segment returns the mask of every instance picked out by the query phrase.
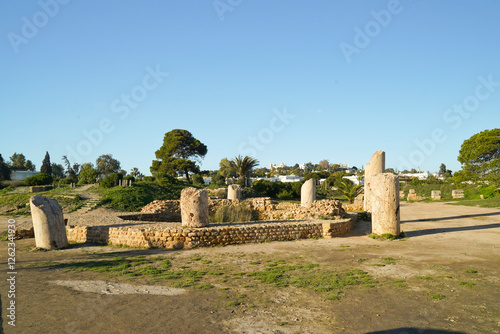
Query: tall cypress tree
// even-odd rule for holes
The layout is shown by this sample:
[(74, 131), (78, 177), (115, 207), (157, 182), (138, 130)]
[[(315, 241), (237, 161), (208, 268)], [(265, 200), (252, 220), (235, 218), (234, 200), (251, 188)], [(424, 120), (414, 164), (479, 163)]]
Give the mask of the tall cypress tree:
[(10, 177), (11, 171), (7, 164), (5, 163), (3, 158), (1, 154), (0, 155), (0, 181), (4, 181), (12, 179)]
[(40, 170), (42, 174), (51, 175), (52, 175), (52, 168), (50, 160), (50, 157), (48, 152), (47, 151)]

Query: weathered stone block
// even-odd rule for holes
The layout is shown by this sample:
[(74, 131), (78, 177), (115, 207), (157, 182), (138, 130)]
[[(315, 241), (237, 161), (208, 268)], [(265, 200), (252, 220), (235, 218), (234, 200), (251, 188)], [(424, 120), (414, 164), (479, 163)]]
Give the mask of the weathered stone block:
[(304, 183), (301, 188), (301, 206), (303, 207), (307, 207), (311, 205), (316, 199), (316, 183), (315, 179), (311, 178)]
[(68, 246), (68, 243), (62, 209), (56, 200), (47, 198), (42, 196), (32, 196), (30, 199), (30, 204), (35, 240), (36, 247), (50, 250), (63, 248)]
[(389, 173), (383, 173), (372, 176), (372, 181), (372, 232), (379, 235), (385, 234), (400, 235), (400, 214), (399, 191), (399, 176)]
[(204, 227), (209, 225), (209, 213), (208, 192), (205, 190), (200, 190), (195, 188), (186, 188), (181, 191), (181, 202), (180, 200), (181, 212), (182, 226), (187, 227)]

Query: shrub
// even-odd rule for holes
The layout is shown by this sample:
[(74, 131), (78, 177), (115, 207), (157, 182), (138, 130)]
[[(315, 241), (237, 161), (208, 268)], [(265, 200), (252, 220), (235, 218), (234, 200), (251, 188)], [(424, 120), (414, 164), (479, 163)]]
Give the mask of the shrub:
[(27, 185), (31, 186), (46, 185), (51, 184), (53, 181), (53, 177), (49, 175), (43, 174), (39, 174), (32, 176), (25, 179), (24, 181)]
[(249, 208), (248, 206), (243, 203), (236, 206), (224, 206), (217, 209), (209, 218), (210, 222), (214, 223), (233, 222), (239, 222), (254, 221), (258, 219), (258, 212)]
[(197, 186), (203, 186), (205, 185), (203, 177), (199, 174), (194, 174), (191, 178), (192, 183)]
[(107, 188), (111, 188), (117, 185), (118, 185), (119, 180), (123, 179), (123, 175), (119, 173), (112, 173), (100, 181), (100, 187)]
[(92, 184), (96, 182), (96, 178), (99, 176), (99, 172), (96, 169), (92, 168), (88, 168), (81, 171), (78, 176), (78, 184)]
[(273, 182), (265, 180), (259, 180), (252, 183), (252, 189), (258, 193), (262, 196), (284, 199), (299, 199), (301, 190), (302, 182), (285, 183), (281, 182)]
[(225, 187), (226, 185), (225, 177), (219, 173), (212, 177), (211, 181), (211, 185), (214, 185), (218, 187)]

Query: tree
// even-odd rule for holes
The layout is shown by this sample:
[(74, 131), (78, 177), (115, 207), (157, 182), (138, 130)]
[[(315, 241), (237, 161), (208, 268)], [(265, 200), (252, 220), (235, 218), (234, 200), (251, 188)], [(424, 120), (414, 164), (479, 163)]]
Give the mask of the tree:
[(59, 178), (64, 178), (64, 168), (61, 164), (53, 163), (51, 164), (52, 174), (53, 176)]
[(29, 160), (27, 160), (24, 165), (24, 169), (30, 171), (34, 171), (36, 170), (36, 166)]
[(243, 182), (243, 185), (246, 186), (247, 184), (247, 177), (249, 176), (253, 169), (255, 167), (259, 164), (258, 160), (254, 158), (247, 156), (243, 157), (239, 155), (233, 159), (232, 162), (233, 165), (236, 173)]
[(5, 163), (3, 158), (1, 154), (0, 155), (0, 181), (6, 181), (11, 179), (10, 177), (11, 171), (8, 165)]
[(129, 175), (134, 177), (135, 178), (141, 178), (145, 176), (139, 171), (140, 170), (136, 167), (132, 168), (130, 173), (129, 174)]
[(440, 176), (444, 176), (446, 174), (447, 168), (446, 170), (446, 166), (443, 162), (440, 166), (439, 170), (439, 174)]
[(30, 160), (26, 160), (25, 156), (21, 153), (21, 154), (14, 153), (10, 158), (11, 162), (10, 161), (9, 168), (12, 170), (27, 170), (34, 171), (36, 167)]
[(76, 163), (75, 162), (72, 166), (66, 155), (64, 155), (63, 158), (62, 158), (66, 166), (66, 168), (65, 172), (67, 176), (67, 178), (73, 182), (77, 182), (77, 177), (79, 173), (80, 169), (80, 164)]
[(355, 198), (363, 192), (363, 187), (359, 185), (355, 185), (354, 183), (349, 180), (345, 179), (346, 180), (342, 181), (338, 188), (348, 200), (349, 204), (353, 203)]
[(86, 169), (95, 169), (93, 163), (89, 162), (85, 163), (83, 163), (80, 167), (80, 172)]
[(462, 168), (465, 174), (470, 176), (473, 180), (484, 179), (498, 180), (498, 177), (500, 173), (500, 129), (494, 129), (490, 130), (485, 130), (476, 134), (464, 141), (459, 152), (458, 161), (462, 164)]
[[(189, 131), (180, 129), (175, 129), (165, 134), (162, 147), (155, 152), (156, 160), (153, 160), (152, 165), (150, 169), (152, 173), (160, 175), (164, 174), (172, 176), (183, 175), (185, 176), (188, 183), (190, 183), (189, 173), (199, 173), (199, 166), (195, 163), (201, 161), (207, 153), (207, 146), (202, 143), (192, 135)], [(197, 161), (190, 160), (192, 159)]]
[(96, 169), (92, 168), (86, 168), (81, 170), (78, 176), (78, 184), (91, 184), (95, 183), (99, 175), (99, 173)]
[(42, 165), (40, 171), (42, 174), (51, 175), (52, 175), (52, 168), (50, 160), (50, 156), (47, 150), (46, 153), (46, 154), (42, 162)]
[(226, 178), (233, 177), (237, 176), (236, 175), (235, 167), (233, 161), (228, 160), (227, 158), (222, 158), (219, 164), (219, 173), (225, 177)]
[(112, 154), (104, 154), (100, 156), (99, 156), (96, 161), (96, 167), (100, 174), (106, 175), (106, 176), (112, 173), (116, 173), (120, 171), (121, 167), (119, 161), (113, 158)]
[(321, 160), (318, 165), (319, 166), (318, 170), (329, 170), (330, 165), (328, 160), (324, 159), (326, 160)]
[(16, 151), (10, 158), (10, 168), (13, 170), (25, 170), (25, 168), (24, 166), (26, 162), (26, 158), (25, 157), (21, 152), (21, 154), (17, 154)]

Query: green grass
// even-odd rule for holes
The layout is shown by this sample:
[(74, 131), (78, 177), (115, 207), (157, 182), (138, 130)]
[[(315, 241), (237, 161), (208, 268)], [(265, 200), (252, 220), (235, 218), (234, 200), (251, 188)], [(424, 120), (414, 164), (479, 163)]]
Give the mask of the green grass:
[(234, 206), (224, 206), (217, 209), (214, 213), (209, 216), (209, 222), (212, 223), (238, 222), (256, 221), (259, 217), (258, 211), (251, 209), (247, 204), (243, 202), (238, 205)]
[(155, 200), (166, 200), (179, 199), (181, 190), (187, 186), (186, 184), (178, 183), (172, 183), (164, 187), (161, 186), (153, 182), (138, 182), (129, 187), (99, 188), (94, 190), (102, 196), (97, 206), (105, 206), (111, 209), (128, 212), (133, 212), (138, 211), (151, 202)]
[(391, 234), (388, 233), (379, 235), (374, 233), (369, 234), (368, 237), (369, 237), (376, 240), (388, 240), (405, 239), (406, 237), (405, 233), (403, 232), (402, 231), (399, 235), (395, 235)]
[(500, 208), (500, 200), (499, 196), (494, 198), (487, 198), (483, 200), (479, 199), (469, 199), (459, 200), (458, 202), (454, 203), (448, 203), (446, 204), (454, 205), (475, 206), (477, 206), (487, 208)]
[(475, 286), (475, 283), (468, 282), (462, 281), (461, 282), (460, 280), (459, 285), (468, 287), (472, 287)]
[(465, 270), (465, 273), (473, 274), (477, 274), (478, 272), (477, 270), (471, 269), (467, 269), (469, 270)]
[(430, 294), (430, 296), (432, 299), (441, 300), (447, 297), (441, 294)]
[[(67, 191), (67, 188), (57, 188), (44, 192), (34, 193), (27, 192), (21, 193), (15, 193), (11, 191), (4, 191), (0, 192), (0, 207), (4, 211), (11, 211), (2, 215), (14, 216), (19, 215), (29, 215), (30, 213), (29, 201), (32, 196), (37, 195), (43, 196), (49, 198), (56, 199), (63, 209), (70, 212), (75, 208), (83, 206), (85, 202), (78, 194), (71, 193)], [(9, 188), (5, 188), (4, 190)]]

